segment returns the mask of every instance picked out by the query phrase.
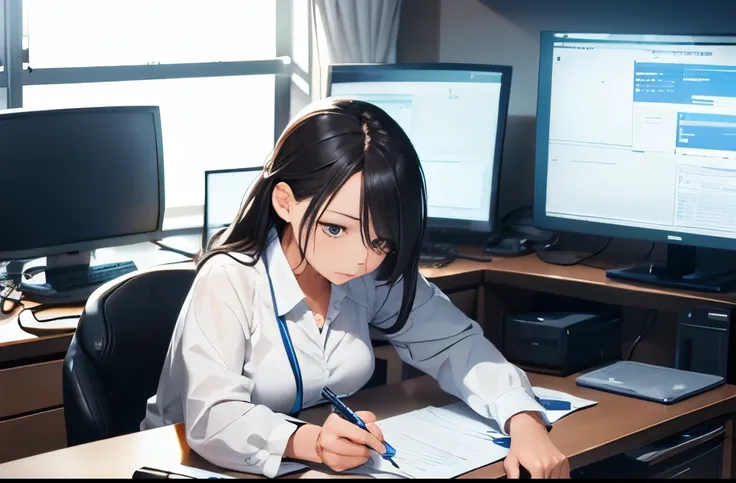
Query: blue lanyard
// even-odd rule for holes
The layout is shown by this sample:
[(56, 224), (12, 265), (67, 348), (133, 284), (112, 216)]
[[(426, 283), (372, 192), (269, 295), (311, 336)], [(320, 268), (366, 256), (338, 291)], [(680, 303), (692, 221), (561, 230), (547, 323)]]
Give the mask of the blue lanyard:
[(279, 330), (296, 383), (296, 397), (290, 415), (295, 416), (301, 411), (303, 403), (303, 382), (299, 365), (289, 332), (288, 327), (284, 319), (279, 315), (272, 282), (268, 270), (268, 264), (264, 254), (262, 254), (266, 268), (266, 273), (268, 280), (271, 293), (275, 317), (279, 326)]

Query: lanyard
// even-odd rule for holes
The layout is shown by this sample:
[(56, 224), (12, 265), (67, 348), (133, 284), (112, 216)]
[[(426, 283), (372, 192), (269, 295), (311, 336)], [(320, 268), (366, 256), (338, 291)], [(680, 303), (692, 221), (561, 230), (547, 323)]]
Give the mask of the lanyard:
[(301, 411), (303, 402), (303, 381), (299, 365), (289, 332), (288, 327), (283, 317), (279, 315), (272, 282), (268, 269), (268, 263), (263, 253), (263, 256), (266, 267), (266, 273), (268, 280), (272, 298), (274, 313), (278, 324), (281, 337), (296, 383), (296, 396), (294, 404), (289, 414), (295, 416)]

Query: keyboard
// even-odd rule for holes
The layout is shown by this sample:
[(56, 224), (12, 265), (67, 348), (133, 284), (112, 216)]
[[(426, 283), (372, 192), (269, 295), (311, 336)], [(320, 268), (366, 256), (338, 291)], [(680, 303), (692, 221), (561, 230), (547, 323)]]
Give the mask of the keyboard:
[(100, 285), (109, 281), (137, 270), (135, 263), (130, 261), (90, 266), (68, 267), (61, 268), (47, 269), (45, 273), (47, 284), (51, 285), (57, 292), (72, 290), (78, 288), (94, 285)]

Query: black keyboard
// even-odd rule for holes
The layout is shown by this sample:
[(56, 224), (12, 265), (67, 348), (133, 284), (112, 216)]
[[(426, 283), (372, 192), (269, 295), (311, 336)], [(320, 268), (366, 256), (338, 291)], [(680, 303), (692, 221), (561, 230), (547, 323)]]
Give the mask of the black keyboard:
[(100, 285), (109, 281), (137, 270), (135, 263), (131, 261), (126, 262), (112, 263), (93, 266), (65, 267), (61, 268), (47, 269), (45, 273), (47, 284), (51, 285), (56, 291), (67, 291), (82, 287), (93, 285)]

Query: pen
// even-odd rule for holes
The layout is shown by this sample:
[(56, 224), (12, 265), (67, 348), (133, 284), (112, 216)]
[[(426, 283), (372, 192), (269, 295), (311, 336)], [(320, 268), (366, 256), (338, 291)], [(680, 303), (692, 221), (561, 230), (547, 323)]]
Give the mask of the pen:
[(190, 476), (173, 473), (167, 471), (159, 470), (147, 467), (142, 467), (134, 472), (132, 479), (196, 479)]
[(546, 410), (560, 410), (565, 411), (573, 409), (570, 402), (562, 400), (547, 399), (543, 399), (537, 398), (537, 402)]
[(501, 437), (491, 436), (492, 441), (497, 445), (507, 449), (509, 449), (511, 444), (511, 438), (509, 437)]
[[(368, 431), (367, 427), (365, 423), (332, 392), (328, 387), (323, 388), (321, 395), (324, 399), (331, 403), (340, 416), (364, 430)], [(395, 468), (400, 469), (398, 465), (392, 458), (396, 455), (396, 451), (390, 444), (385, 441), (382, 441), (387, 451), (381, 456), (392, 464)]]

